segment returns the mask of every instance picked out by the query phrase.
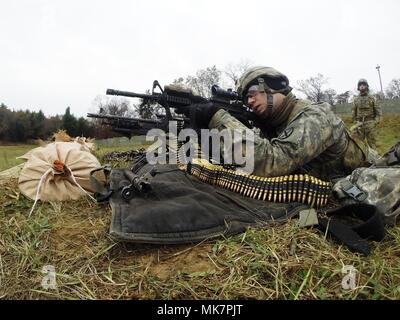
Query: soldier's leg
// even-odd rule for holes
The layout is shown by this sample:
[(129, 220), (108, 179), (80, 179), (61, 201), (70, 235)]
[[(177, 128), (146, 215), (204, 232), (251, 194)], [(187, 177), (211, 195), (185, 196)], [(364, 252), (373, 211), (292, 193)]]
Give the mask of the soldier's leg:
[(368, 141), (371, 147), (375, 149), (376, 149), (376, 132), (373, 130), (372, 129), (369, 133), (368, 137)]
[(358, 125), (357, 126), (353, 126), (350, 128), (350, 132), (352, 137), (365, 142), (365, 137), (363, 133), (364, 130), (363, 130), (362, 126)]
[(375, 126), (367, 126), (365, 129), (365, 137), (367, 141), (367, 142), (372, 148), (376, 149), (376, 137), (377, 135)]
[(364, 142), (367, 143), (368, 143), (367, 140), (367, 133), (366, 131), (367, 129), (364, 125), (360, 127), (358, 131), (359, 139)]

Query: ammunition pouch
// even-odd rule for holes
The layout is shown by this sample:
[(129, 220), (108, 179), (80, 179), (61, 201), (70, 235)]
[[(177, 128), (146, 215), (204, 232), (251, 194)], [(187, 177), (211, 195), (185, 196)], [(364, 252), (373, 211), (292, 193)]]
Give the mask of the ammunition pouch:
[(112, 219), (110, 229), (110, 233), (116, 240), (140, 243), (169, 244), (198, 242), (206, 239), (231, 235), (243, 232), (248, 226), (265, 226), (286, 221), (308, 206), (297, 202), (287, 203), (275, 203), (244, 197), (239, 194), (203, 182), (174, 165), (150, 165), (146, 164), (135, 174), (151, 186), (146, 192), (135, 190), (130, 198), (124, 197), (123, 192), (124, 188), (131, 183), (123, 169), (112, 169), (109, 176), (109, 185), (96, 195), (101, 199), (111, 192), (109, 199), (112, 210)]

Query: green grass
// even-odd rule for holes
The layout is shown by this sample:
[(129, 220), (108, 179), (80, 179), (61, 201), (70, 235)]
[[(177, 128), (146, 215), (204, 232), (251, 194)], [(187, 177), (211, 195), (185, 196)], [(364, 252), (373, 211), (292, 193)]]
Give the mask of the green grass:
[(2, 171), (10, 168), (19, 164), (23, 163), (25, 161), (18, 159), (16, 159), (16, 157), (21, 156), (30, 150), (36, 147), (36, 145), (14, 145), (6, 146), (0, 145), (0, 171)]
[[(400, 141), (400, 114), (385, 114), (382, 119), (382, 120), (376, 129), (377, 131), (377, 151), (382, 154), (388, 150), (392, 146), (396, 143)], [(351, 115), (346, 115), (342, 114), (341, 117), (345, 122), (347, 127), (350, 128), (352, 124), (351, 121)]]
[[(245, 233), (226, 239), (193, 245), (160, 246), (123, 244), (116, 242), (108, 236), (111, 212), (107, 205), (98, 206), (87, 199), (73, 202), (39, 204), (31, 218), (26, 217), (32, 203), (16, 192), (16, 181), (10, 181), (0, 192), (1, 201), (0, 208), (0, 298), (7, 299), (307, 299), (400, 299), (400, 228), (388, 228), (388, 234), (383, 242), (374, 244), (374, 252), (369, 258), (352, 253), (328, 239), (319, 231), (312, 229), (299, 229), (294, 221), (272, 228), (261, 230), (250, 229)], [(41, 270), (44, 265), (53, 265), (57, 273), (57, 290), (44, 290), (41, 286), (42, 275)], [(344, 276), (341, 272), (343, 265), (353, 265), (357, 270), (356, 289), (351, 291), (342, 289), (341, 282)]]
[[(8, 169), (24, 162), (24, 160), (16, 159), (16, 157), (21, 156), (30, 150), (37, 147), (37, 145), (14, 145), (4, 146), (0, 145), (0, 171)], [(105, 154), (116, 150), (121, 151), (126, 151), (139, 148), (144, 148), (148, 146), (148, 144), (140, 144), (133, 142), (125, 141), (121, 143), (115, 143), (115, 145), (109, 144), (99, 147), (96, 152), (97, 157), (101, 160)]]
[[(28, 219), (28, 214), (33, 202), (19, 193), (17, 179), (3, 183), (0, 194), (0, 299), (306, 299), (400, 299), (400, 228), (388, 228), (386, 237), (381, 243), (373, 243), (373, 254), (367, 257), (352, 253), (344, 247), (327, 238), (319, 230), (298, 228), (295, 220), (272, 228), (258, 230), (250, 229), (244, 233), (230, 238), (190, 245), (163, 246), (126, 244), (114, 241), (108, 234), (112, 209), (106, 204), (98, 205), (85, 198), (78, 201), (43, 203), (39, 202), (32, 216)], [(400, 114), (384, 119), (380, 127), (379, 142), (380, 151), (384, 151), (400, 138)], [(53, 265), (57, 273), (57, 288), (46, 290), (40, 286), (43, 276), (41, 272), (43, 265)], [(357, 269), (356, 290), (342, 290), (341, 283), (344, 276), (341, 271), (344, 265), (351, 265)], [(142, 146), (102, 146), (95, 152), (100, 160), (109, 151), (124, 151)]]
[[(400, 99), (394, 99), (392, 100), (386, 99), (382, 100), (379, 100), (378, 103), (380, 104), (383, 114), (398, 113), (396, 114), (400, 113)], [(353, 105), (354, 104), (348, 103), (344, 104), (338, 105), (333, 106), (333, 108), (336, 113), (343, 114), (351, 114)]]

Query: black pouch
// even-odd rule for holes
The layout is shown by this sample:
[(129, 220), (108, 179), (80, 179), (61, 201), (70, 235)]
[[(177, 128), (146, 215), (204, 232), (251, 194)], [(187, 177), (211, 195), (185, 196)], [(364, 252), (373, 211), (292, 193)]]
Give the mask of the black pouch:
[(384, 223), (382, 215), (378, 211), (376, 207), (372, 205), (360, 203), (356, 203), (333, 209), (327, 211), (325, 217), (319, 217), (319, 229), (329, 234), (338, 242), (347, 246), (350, 251), (361, 253), (368, 256), (372, 251), (372, 249), (370, 241), (381, 241), (385, 235)]
[[(152, 165), (146, 164), (135, 172), (135, 185), (122, 169), (112, 169), (109, 178), (109, 186), (104, 192), (108, 192), (109, 200), (112, 210), (112, 219), (110, 229), (110, 233), (116, 240), (140, 243), (171, 244), (198, 242), (206, 239), (237, 234), (245, 231), (247, 227), (264, 226), (286, 221), (308, 207), (300, 203), (273, 203), (244, 197), (239, 194), (205, 183), (181, 170), (175, 165)], [(123, 192), (128, 187), (131, 193)]]

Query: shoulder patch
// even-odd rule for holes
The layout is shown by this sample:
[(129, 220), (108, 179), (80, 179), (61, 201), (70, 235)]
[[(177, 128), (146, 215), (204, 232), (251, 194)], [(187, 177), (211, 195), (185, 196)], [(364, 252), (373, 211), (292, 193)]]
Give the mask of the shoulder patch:
[(294, 130), (291, 126), (290, 128), (285, 129), (278, 137), (278, 139), (283, 140), (284, 140), (290, 137), (292, 134)]

